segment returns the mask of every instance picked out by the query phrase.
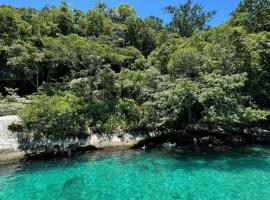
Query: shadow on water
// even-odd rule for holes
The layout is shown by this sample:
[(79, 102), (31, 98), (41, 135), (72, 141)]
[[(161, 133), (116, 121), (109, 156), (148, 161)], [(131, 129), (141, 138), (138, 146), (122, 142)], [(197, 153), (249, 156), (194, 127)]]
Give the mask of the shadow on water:
[[(198, 170), (209, 169), (234, 173), (245, 170), (253, 170), (253, 169), (265, 171), (270, 173), (270, 147), (266, 146), (261, 147), (259, 146), (248, 146), (250, 147), (212, 148), (214, 149), (208, 148), (163, 148), (147, 150), (106, 150), (94, 151), (86, 154), (70, 156), (71, 157), (56, 157), (51, 159), (26, 161), (21, 163), (7, 164), (0, 165), (0, 176), (4, 174), (11, 174), (23, 171), (24, 173), (36, 171), (45, 171), (61, 167), (63, 169), (86, 163), (98, 164), (100, 162), (104, 162), (107, 158), (109, 162), (116, 162), (123, 167), (132, 164), (139, 170), (143, 171), (152, 170), (157, 173), (161, 167), (168, 167), (172, 170), (179, 170), (194, 171)], [(71, 184), (78, 179), (75, 178), (66, 184)]]
[(209, 148), (178, 148), (163, 150), (162, 149), (158, 150), (160, 155), (165, 159), (174, 160), (174, 162), (167, 162), (167, 164), (170, 164), (171, 169), (176, 170), (181, 169), (189, 171), (193, 171), (205, 169), (211, 169), (219, 171), (229, 172), (233, 173), (237, 173), (244, 170), (253, 170), (253, 169), (265, 171), (270, 173), (270, 146), (249, 146), (247, 147), (243, 147)]
[(45, 159), (39, 158), (41, 159), (27, 160), (21, 162), (13, 163), (0, 164), (0, 176), (4, 174), (13, 173), (22, 171), (25, 173), (35, 171), (41, 171), (52, 170), (60, 167), (64, 169), (65, 168), (73, 167), (81, 164), (90, 162), (91, 163), (98, 163), (99, 161), (103, 161), (106, 159), (120, 158), (118, 162), (129, 162), (127, 161), (133, 159), (136, 157), (140, 157), (141, 154), (145, 154), (145, 152), (140, 150), (99, 150), (81, 154), (74, 154), (70, 156), (61, 156), (57, 157), (55, 156), (51, 158), (46, 157)]

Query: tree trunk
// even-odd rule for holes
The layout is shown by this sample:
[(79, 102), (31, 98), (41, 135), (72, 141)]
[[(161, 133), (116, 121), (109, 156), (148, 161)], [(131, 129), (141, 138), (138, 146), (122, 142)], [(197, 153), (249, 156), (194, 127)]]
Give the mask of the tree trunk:
[(192, 112), (189, 106), (186, 105), (186, 107), (188, 114), (188, 121), (190, 125), (192, 122)]

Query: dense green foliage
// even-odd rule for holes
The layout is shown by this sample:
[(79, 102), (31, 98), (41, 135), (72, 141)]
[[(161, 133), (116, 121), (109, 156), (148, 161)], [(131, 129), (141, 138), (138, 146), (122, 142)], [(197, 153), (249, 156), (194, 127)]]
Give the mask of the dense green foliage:
[(270, 22), (269, 24), (270, 18), (270, 6), (269, 8), (270, 1), (268, 0), (243, 0), (245, 1), (241, 1), (237, 8), (232, 15), (231, 20), (230, 20), (233, 25), (242, 26), (243, 26), (248, 30), (252, 32), (269, 31), (270, 31)]
[(186, 0), (188, 1), (184, 4), (180, 4), (180, 6), (178, 7), (169, 6), (165, 8), (165, 11), (173, 16), (172, 20), (169, 24), (169, 28), (177, 32), (183, 37), (189, 37), (193, 34), (192, 33), (196, 31), (200, 31), (206, 28), (206, 23), (214, 14), (215, 16), (215, 11), (208, 12), (204, 12), (203, 8), (202, 6), (198, 4), (192, 5), (192, 1), (190, 0)]
[(204, 12), (201, 6), (190, 1), (178, 7), (169, 6), (165, 9), (172, 15), (172, 20), (166, 27), (159, 18), (151, 16), (143, 19), (136, 16), (135, 10), (127, 4), (108, 9), (104, 3), (99, 3), (93, 8), (85, 12), (70, 9), (64, 1), (59, 7), (46, 7), (40, 10), (25, 8), (15, 8), (4, 5), (0, 7), (0, 70), (1, 85), (10, 85), (14, 87), (24, 82), (24, 88), (20, 88), (21, 95), (26, 91), (37, 92), (31, 96), (31, 102), (20, 111), (25, 128), (39, 135), (58, 138), (73, 135), (81, 135), (89, 129), (101, 132), (110, 132), (117, 127), (132, 130), (183, 129), (186, 125), (200, 124), (219, 125), (223, 124), (244, 125), (266, 119), (269, 114), (270, 102), (270, 46), (269, 17), (270, 2), (259, 0), (243, 0), (232, 15), (229, 21), (217, 27), (209, 28), (207, 23), (215, 12)]
[(33, 103), (25, 106), (21, 111), (21, 116), (23, 119), (27, 128), (32, 131), (39, 136), (45, 134), (46, 136), (63, 137), (74, 135), (80, 135), (84, 130), (83, 122), (82, 117), (78, 115), (80, 107), (79, 98), (69, 93), (65, 93), (61, 94), (58, 94), (51, 97), (44, 94), (39, 94), (32, 96)]

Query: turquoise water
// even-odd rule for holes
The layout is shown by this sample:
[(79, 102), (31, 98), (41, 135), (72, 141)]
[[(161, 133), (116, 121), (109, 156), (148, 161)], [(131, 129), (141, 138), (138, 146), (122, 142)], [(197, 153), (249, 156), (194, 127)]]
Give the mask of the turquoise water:
[(270, 148), (262, 147), (250, 147), (248, 148), (230, 149), (217, 151), (209, 150), (205, 151), (196, 149), (163, 149), (146, 151), (140, 150), (106, 151), (98, 151), (91, 153), (74, 157), (53, 159), (44, 161), (30, 161), (18, 164), (10, 164), (0, 165), (0, 200), (42, 200), (59, 199), (72, 200), (95, 199), (110, 200), (121, 199), (148, 199), (155, 200), (182, 199), (193, 200), (191, 199), (210, 200), (224, 199), (233, 200), (270, 200)]

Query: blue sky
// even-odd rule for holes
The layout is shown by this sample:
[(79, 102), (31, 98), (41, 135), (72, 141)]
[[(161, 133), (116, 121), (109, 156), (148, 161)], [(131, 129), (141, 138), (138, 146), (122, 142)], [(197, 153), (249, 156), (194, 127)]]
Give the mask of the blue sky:
[[(137, 14), (141, 17), (152, 15), (157, 16), (167, 22), (169, 18), (169, 16), (164, 15), (163, 8), (168, 5), (179, 5), (180, 2), (185, 2), (185, 0), (104, 0), (109, 7), (115, 6), (123, 3), (127, 3), (133, 6), (136, 10)], [(218, 12), (217, 14), (210, 23), (212, 25), (217, 25), (227, 20), (229, 15), (240, 1), (241, 0), (193, 0), (193, 2), (198, 2), (204, 6), (205, 10), (215, 10)], [(34, 7), (39, 9), (46, 5), (59, 5), (62, 0), (0, 0), (0, 4), (6, 4), (15, 6), (20, 7), (26, 6), (27, 7)], [(97, 0), (65, 0), (71, 7), (86, 10), (91, 7), (93, 7)]]

